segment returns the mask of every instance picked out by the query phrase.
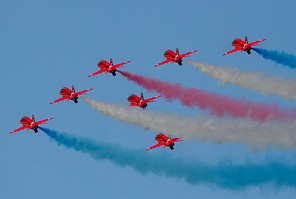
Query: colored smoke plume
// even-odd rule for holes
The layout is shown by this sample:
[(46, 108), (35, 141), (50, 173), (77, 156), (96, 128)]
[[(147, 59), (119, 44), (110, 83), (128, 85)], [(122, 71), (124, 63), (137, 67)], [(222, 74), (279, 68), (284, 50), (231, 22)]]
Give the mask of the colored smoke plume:
[(201, 72), (205, 73), (216, 79), (218, 79), (221, 84), (225, 84), (229, 83), (240, 86), (244, 88), (253, 89), (251, 90), (262, 92), (260, 93), (271, 95), (277, 95), (289, 99), (296, 100), (296, 80), (290, 79), (292, 80), (287, 80), (283, 77), (279, 76), (269, 76), (261, 73), (253, 72), (242, 71), (237, 68), (223, 67), (216, 66), (209, 64), (201, 63), (199, 62), (189, 61), (187, 62), (195, 68), (198, 68)]
[(257, 186), (266, 184), (275, 186), (276, 188), (287, 186), (292, 187), (296, 187), (296, 168), (291, 166), (287, 166), (280, 163), (273, 162), (269, 162), (262, 164), (247, 162), (244, 164), (236, 165), (228, 161), (219, 163), (215, 165), (209, 165), (197, 160), (190, 160), (162, 154), (151, 153), (144, 150), (134, 150), (125, 148), (118, 145), (99, 142), (96, 142), (90, 139), (78, 137), (42, 127), (40, 129), (44, 131), (49, 137), (59, 145), (90, 155), (93, 158), (97, 160), (108, 160), (121, 167), (128, 167), (132, 168), (137, 172), (142, 174), (151, 173), (169, 178), (181, 179), (192, 185), (203, 185), (214, 186), (227, 189), (236, 190), (240, 190), (249, 187)]
[(213, 114), (220, 117), (229, 116), (235, 118), (250, 118), (254, 120), (263, 122), (268, 121), (276, 120), (281, 121), (294, 121), (296, 117), (296, 110), (281, 110), (277, 104), (269, 105), (261, 103), (255, 103), (242, 99), (238, 100), (230, 98), (226, 96), (220, 95), (213, 93), (209, 93), (203, 90), (194, 88), (185, 88), (178, 84), (173, 84), (151, 78), (146, 77), (139, 75), (121, 71), (119, 71), (123, 76), (136, 83), (146, 89), (150, 91), (154, 91), (160, 94), (165, 99), (169, 101), (176, 99), (180, 101), (184, 105), (190, 107), (198, 107), (203, 110), (209, 110)]
[(142, 108), (125, 106), (86, 98), (84, 100), (93, 108), (101, 113), (119, 121), (134, 125), (140, 126), (144, 129), (149, 129), (157, 133), (161, 132), (172, 136), (181, 137), (185, 140), (188, 139), (192, 139), (200, 141), (210, 141), (216, 143), (241, 143), (245, 144), (250, 148), (254, 150), (264, 149), (270, 147), (275, 147), (279, 149), (296, 149), (296, 136), (295, 132), (296, 128), (296, 123), (274, 122), (265, 122), (265, 123), (254, 121), (250, 119), (219, 118), (212, 116), (199, 115), (195, 117), (185, 117), (175, 114), (169, 114), (147, 110), (140, 109)]
[(252, 49), (264, 58), (270, 60), (274, 62), (282, 65), (287, 66), (294, 69), (296, 68), (296, 56), (294, 55), (289, 54), (283, 51), (269, 50), (258, 48), (252, 48)]

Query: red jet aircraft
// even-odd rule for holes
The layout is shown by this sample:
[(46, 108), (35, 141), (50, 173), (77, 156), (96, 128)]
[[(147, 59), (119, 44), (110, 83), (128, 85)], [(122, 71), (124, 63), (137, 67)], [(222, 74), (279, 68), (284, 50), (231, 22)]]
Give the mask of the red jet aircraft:
[(72, 90), (68, 89), (70, 88), (65, 87), (60, 90), (60, 95), (61, 93), (62, 97), (58, 99), (51, 102), (49, 103), (52, 104), (65, 100), (72, 100), (75, 102), (73, 103), (78, 103), (78, 96), (81, 95), (82, 95), (94, 89), (92, 88), (85, 90), (84, 90), (77, 92), (75, 92), (75, 89), (73, 84), (72, 86)]
[(166, 59), (166, 60), (155, 65), (154, 67), (160, 66), (166, 64), (170, 62), (173, 63), (178, 63), (180, 67), (182, 64), (182, 60), (183, 62), (182, 58), (187, 57), (192, 54), (198, 51), (196, 50), (182, 54), (179, 54), (179, 50), (180, 49), (176, 48), (176, 52), (173, 51), (169, 49), (170, 50), (165, 51), (164, 56)]
[(130, 106), (138, 106), (144, 109), (146, 109), (147, 105), (147, 103), (154, 102), (155, 102), (155, 99), (159, 98), (162, 96), (157, 96), (146, 99), (144, 99), (144, 96), (142, 92), (140, 97), (135, 94), (131, 94), (127, 99), (130, 103)]
[(156, 135), (155, 139), (158, 143), (152, 146), (151, 146), (145, 150), (150, 150), (158, 147), (163, 146), (163, 148), (168, 147), (172, 150), (174, 150), (175, 141), (176, 142), (183, 141), (179, 138), (174, 138), (168, 137), (165, 135), (161, 133), (157, 135)]
[(128, 61), (124, 62), (114, 65), (113, 66), (113, 61), (111, 57), (110, 59), (110, 64), (109, 62), (105, 60), (101, 60), (97, 65), (101, 70), (100, 70), (89, 75), (88, 77), (91, 77), (105, 72), (106, 74), (108, 73), (112, 73), (113, 76), (116, 76), (116, 72), (118, 68), (123, 67), (124, 67), (124, 65), (129, 63), (132, 61)]
[(259, 45), (259, 43), (260, 43), (266, 40), (267, 39), (258, 40), (254, 42), (248, 43), (248, 39), (246, 35), (245, 40), (245, 41), (240, 40), (242, 39), (237, 38), (232, 42), (232, 46), (236, 47), (235, 48), (223, 54), (223, 56), (239, 51), (245, 51), (249, 54), (251, 54), (252, 45), (253, 46)]
[(10, 134), (26, 129), (28, 130), (30, 129), (34, 130), (35, 133), (39, 132), (38, 131), (38, 125), (48, 123), (46, 122), (55, 118), (49, 118), (42, 120), (36, 122), (35, 119), (34, 115), (32, 115), (32, 119), (27, 116), (22, 117), (20, 121), (20, 122), (23, 126), (10, 132)]

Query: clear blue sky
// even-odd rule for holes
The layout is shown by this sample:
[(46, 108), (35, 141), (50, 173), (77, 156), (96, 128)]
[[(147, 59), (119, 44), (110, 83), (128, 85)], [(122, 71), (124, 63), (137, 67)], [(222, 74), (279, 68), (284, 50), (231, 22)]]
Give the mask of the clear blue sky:
[[(225, 198), (229, 199), (270, 198), (293, 198), (296, 192), (293, 188), (281, 188), (276, 190), (268, 186), (252, 187), (242, 191), (232, 191), (204, 185), (191, 185), (181, 180), (159, 176), (152, 174), (142, 175), (130, 168), (121, 168), (106, 160), (98, 161), (84, 154), (58, 146), (42, 133), (36, 134), (31, 131), (25, 131), (9, 136), (8, 132), (20, 126), (19, 120), (24, 115), (35, 114), (36, 119), (55, 117), (46, 127), (71, 134), (87, 137), (105, 142), (116, 143), (129, 148), (144, 149), (154, 143), (155, 132), (147, 131), (140, 128), (118, 122), (93, 110), (81, 100), (76, 105), (72, 102), (63, 102), (49, 106), (49, 102), (59, 97), (59, 90), (65, 86), (69, 87), (74, 83), (77, 90), (95, 87), (86, 97), (99, 100), (128, 105), (126, 98), (132, 93), (138, 94), (143, 91), (147, 97), (155, 95), (128, 81), (120, 75), (114, 77), (110, 74), (87, 78), (89, 74), (97, 70), (96, 64), (99, 60), (113, 58), (114, 63), (129, 60), (133, 61), (124, 68), (127, 71), (171, 82), (178, 82), (187, 87), (195, 87), (237, 98), (244, 97), (249, 100), (270, 103), (276, 102), (282, 107), (296, 107), (296, 102), (287, 100), (274, 96), (267, 96), (231, 85), (221, 86), (213, 79), (201, 73), (186, 63), (182, 67), (170, 64), (156, 68), (152, 67), (164, 59), (163, 54), (165, 50), (178, 48), (182, 51), (200, 50), (189, 59), (216, 65), (237, 67), (243, 70), (255, 71), (284, 76), (288, 78), (296, 78), (296, 71), (264, 59), (254, 52), (249, 56), (245, 53), (238, 53), (222, 57), (223, 53), (231, 49), (231, 43), (234, 38), (248, 36), (250, 41), (267, 38), (260, 47), (268, 49), (282, 50), (295, 55), (296, 15), (295, 10), (296, 4), (294, 0), (272, 1), (263, 0), (237, 1), (202, 1), (198, 0), (186, 1), (93, 1), (66, 1), (0, 0), (0, 71), (0, 114), (1, 118), (0, 151), (1, 162), (0, 167), (0, 198), (10, 199), (19, 198), (41, 198), (45, 199), (84, 198), (92, 199), (99, 198)], [(226, 159), (264, 161), (266, 157), (295, 164), (295, 150), (285, 151), (270, 150), (255, 152), (249, 151), (245, 146), (238, 144), (216, 144), (187, 141), (176, 144), (176, 151), (157, 149), (151, 153), (162, 153), (176, 157), (186, 157), (190, 159), (200, 159), (210, 163)], [(189, 116), (198, 114), (200, 110), (183, 107), (178, 101), (168, 102), (160, 99), (155, 103), (148, 105), (148, 109)]]

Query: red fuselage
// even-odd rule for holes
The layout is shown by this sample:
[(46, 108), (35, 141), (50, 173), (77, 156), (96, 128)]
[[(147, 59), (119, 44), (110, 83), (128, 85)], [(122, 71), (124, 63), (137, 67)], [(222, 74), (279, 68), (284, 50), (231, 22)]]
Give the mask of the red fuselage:
[(145, 100), (138, 96), (134, 94), (131, 94), (128, 98), (127, 100), (134, 106), (135, 105), (140, 107), (144, 109), (147, 107), (147, 102)]
[(100, 69), (105, 70), (107, 72), (112, 73), (116, 71), (116, 69), (113, 69), (112, 71), (112, 65), (114, 65), (105, 60), (101, 60), (97, 65)]
[(251, 49), (251, 45), (250, 45), (246, 42), (238, 38), (234, 40), (233, 39), (232, 46), (235, 46), (233, 47), (238, 48), (242, 51), (247, 51), (248, 53)]
[(73, 91), (66, 87), (65, 87), (60, 90), (60, 94), (64, 97), (65, 97), (69, 100), (77, 101), (78, 97), (78, 95)]
[(171, 50), (167, 50), (166, 52), (165, 50), (164, 56), (165, 58), (173, 62), (178, 62), (176, 63), (182, 62), (182, 58), (180, 57), (179, 56), (177, 53)]
[(163, 143), (164, 147), (169, 147), (172, 151), (174, 148), (175, 142), (169, 137), (165, 136), (167, 135), (162, 134), (158, 134), (157, 136), (156, 134), (155, 140), (160, 143)]
[(32, 119), (27, 116), (25, 116), (21, 118), (20, 123), (24, 126), (29, 128), (35, 131), (36, 132), (37, 132), (38, 124), (35, 123)]

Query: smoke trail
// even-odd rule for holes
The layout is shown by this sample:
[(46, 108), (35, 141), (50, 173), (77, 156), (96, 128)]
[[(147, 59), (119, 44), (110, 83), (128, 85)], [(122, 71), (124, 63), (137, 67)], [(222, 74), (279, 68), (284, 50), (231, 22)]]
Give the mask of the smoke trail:
[(166, 100), (170, 100), (177, 99), (184, 105), (190, 107), (197, 106), (202, 109), (208, 109), (217, 116), (221, 117), (226, 115), (236, 118), (251, 118), (258, 121), (264, 122), (270, 120), (288, 121), (295, 120), (296, 116), (296, 111), (294, 110), (289, 111), (287, 110), (284, 111), (279, 109), (278, 104), (268, 105), (261, 103), (253, 103), (248, 101), (244, 99), (238, 100), (232, 99), (226, 96), (222, 96), (214, 93), (208, 93), (202, 90), (193, 88), (187, 89), (178, 84), (173, 84), (166, 82), (149, 78), (135, 74), (132, 74), (127, 72), (119, 71), (120, 73), (131, 81), (133, 81), (150, 91), (155, 91), (163, 96)]
[(90, 139), (82, 138), (62, 133), (49, 129), (40, 127), (49, 137), (60, 145), (88, 154), (95, 159), (100, 160), (108, 160), (121, 167), (130, 167), (142, 174), (150, 173), (171, 178), (175, 178), (184, 180), (188, 183), (194, 185), (202, 184), (209, 185), (213, 185), (222, 188), (237, 190), (253, 186), (268, 184), (268, 185), (272, 184), (276, 187), (282, 187), (287, 186), (292, 187), (296, 187), (296, 168), (292, 166), (286, 166), (280, 163), (271, 162), (261, 165), (248, 162), (243, 165), (235, 165), (228, 161), (227, 163), (220, 163), (216, 165), (209, 165), (199, 161), (190, 161), (183, 159), (162, 154), (154, 154), (141, 150), (132, 150), (118, 146), (120, 145), (95, 142)]
[(117, 120), (139, 126), (145, 129), (149, 129), (155, 132), (162, 132), (169, 135), (181, 137), (184, 139), (196, 139), (200, 141), (211, 141), (217, 143), (243, 143), (255, 150), (261, 149), (272, 146), (282, 149), (296, 148), (296, 122), (295, 124), (280, 122), (267, 122), (263, 123), (254, 121), (250, 119), (242, 119), (218, 118), (201, 115), (194, 117), (182, 117), (176, 114), (167, 114), (160, 112), (156, 112), (148, 110), (143, 110), (139, 108), (126, 106), (93, 100), (94, 99), (85, 98), (84, 100), (93, 108), (98, 111)]
[(296, 56), (292, 55), (282, 51), (283, 52), (273, 50), (269, 50), (258, 48), (252, 48), (253, 50), (266, 59), (273, 61), (279, 64), (287, 66), (294, 69), (295, 67), (296, 69)]
[(245, 72), (238, 70), (240, 69), (225, 67), (220, 67), (208, 64), (191, 61), (188, 61), (188, 63), (198, 69), (214, 78), (218, 79), (222, 84), (231, 83), (245, 88), (249, 88), (253, 90), (261, 92), (264, 94), (272, 94), (281, 96), (288, 99), (296, 99), (296, 80), (285, 80), (284, 77), (274, 76), (269, 76), (261, 73)]

